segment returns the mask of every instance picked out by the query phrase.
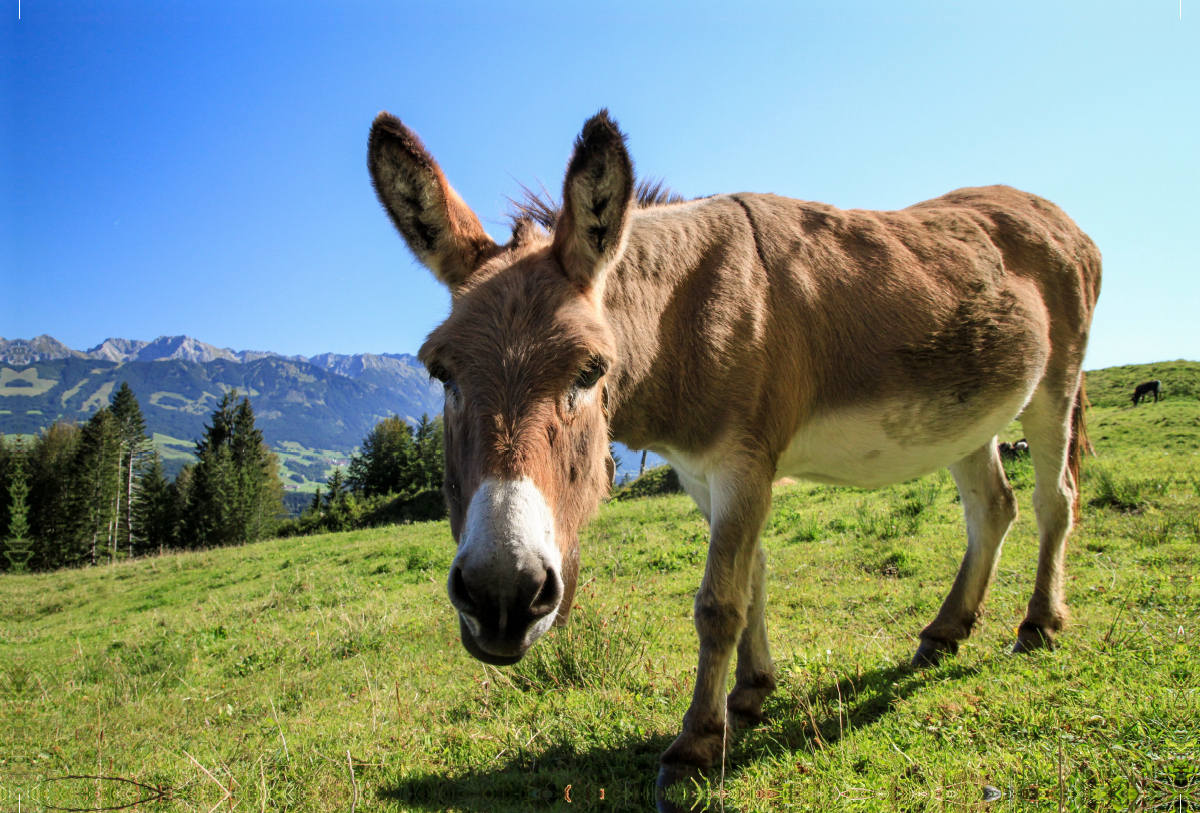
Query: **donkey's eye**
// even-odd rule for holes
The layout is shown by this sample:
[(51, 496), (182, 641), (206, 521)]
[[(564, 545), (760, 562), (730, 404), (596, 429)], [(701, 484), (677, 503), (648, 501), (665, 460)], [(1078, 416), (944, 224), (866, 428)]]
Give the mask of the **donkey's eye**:
[(593, 387), (604, 374), (607, 370), (607, 366), (602, 359), (596, 357), (592, 357), (585, 368), (579, 374), (575, 382), (575, 386), (585, 389)]
[(461, 403), (461, 395), (457, 382), (452, 379), (444, 382), (445, 398), (447, 402), (454, 408), (458, 408)]

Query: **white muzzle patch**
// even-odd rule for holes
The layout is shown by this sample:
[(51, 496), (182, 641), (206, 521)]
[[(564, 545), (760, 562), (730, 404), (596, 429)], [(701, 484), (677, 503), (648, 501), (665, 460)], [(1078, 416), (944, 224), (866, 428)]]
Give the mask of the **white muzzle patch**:
[[(457, 554), (451, 569), (460, 568), (475, 586), (485, 586), (492, 605), (499, 609), (499, 629), (506, 629), (508, 610), (519, 603), (518, 586), (526, 577), (544, 574), (549, 568), (561, 582), (562, 557), (555, 542), (555, 525), (553, 513), (541, 492), (529, 477), (512, 480), (488, 478), (479, 487), (471, 499)], [(553, 624), (556, 613), (551, 613), (531, 626), (525, 637), (527, 641), (536, 640)], [(474, 636), (480, 636), (480, 620), (460, 610), (461, 617)]]

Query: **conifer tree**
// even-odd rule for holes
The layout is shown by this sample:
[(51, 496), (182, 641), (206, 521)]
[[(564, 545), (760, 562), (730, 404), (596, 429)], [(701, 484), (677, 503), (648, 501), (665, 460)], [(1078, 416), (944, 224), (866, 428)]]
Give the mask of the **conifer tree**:
[(133, 523), (134, 503), (137, 496), (135, 490), (138, 474), (150, 455), (153, 447), (145, 431), (145, 421), (139, 404), (128, 382), (122, 382), (120, 389), (112, 398), (111, 409), (118, 425), (122, 448), (120, 471), (121, 486), (117, 498), (118, 503), (114, 544), (126, 549), (133, 555)]
[(174, 540), (181, 547), (187, 547), (190, 543), (187, 528), (187, 520), (189, 507), (193, 502), (195, 463), (190, 463), (183, 466), (171, 484), (171, 491), (174, 499), (175, 515)]
[(336, 531), (348, 530), (352, 528), (356, 520), (356, 501), (352, 493), (348, 488), (340, 467), (336, 468), (327, 481), (328, 493), (325, 498), (325, 514), (323, 526), (329, 530)]
[(176, 493), (166, 476), (161, 458), (155, 452), (150, 463), (140, 474), (136, 491), (138, 496), (132, 512), (131, 553), (148, 553), (156, 550), (160, 555), (166, 548), (174, 546), (177, 517)]
[[(93, 565), (97, 565), (100, 548), (108, 540), (115, 526), (115, 512), (120, 485), (121, 445), (119, 427), (109, 407), (103, 407), (81, 428), (78, 446), (73, 464), (72, 492), (71, 496), (77, 528), (76, 540), (86, 546), (87, 557)], [(67, 553), (68, 564), (79, 556), (79, 550)]]
[(353, 456), (347, 474), (347, 483), (350, 489), (366, 497), (403, 493), (408, 489), (415, 469), (418, 464), (412, 429), (406, 422), (394, 414), (378, 422), (362, 442), (361, 451)]
[[(23, 444), (18, 440), (14, 448), (8, 455), (6, 476), (8, 497), (8, 520), (4, 554), (13, 573), (23, 573), (28, 571), (30, 561), (34, 554), (34, 541), (30, 536), (27, 518), (27, 499), (29, 488), (25, 473)], [(0, 436), (0, 446), (4, 439)]]
[(342, 474), (342, 469), (336, 466), (333, 473), (327, 480), (328, 493), (325, 498), (325, 506), (331, 507), (339, 502), (344, 496), (346, 492), (346, 482)]
[[(9, 509), (10, 503), (9, 488), (14, 464), (16, 442), (11, 445), (6, 442), (4, 435), (0, 432), (0, 530), (8, 528), (10, 517)], [(18, 437), (17, 443), (21, 442)]]
[(189, 547), (210, 547), (231, 543), (228, 516), (233, 509), (233, 482), (231, 457), (228, 443), (231, 437), (236, 390), (231, 390), (223, 396), (211, 418), (211, 424), (205, 425), (205, 434), (196, 444), (197, 461), (192, 470), (187, 504), (183, 521), (185, 544)]
[(46, 570), (77, 563), (82, 557), (78, 536), (81, 523), (76, 514), (79, 501), (74, 499), (75, 461), (81, 431), (72, 424), (56, 421), (38, 435), (26, 455), (27, 475), (30, 488), (28, 516), (32, 536), (36, 540), (35, 555), (30, 564), (34, 570)]
[(264, 444), (261, 431), (255, 427), (253, 410), (247, 397), (239, 400), (237, 390), (231, 390), (224, 395), (213, 414), (211, 425), (206, 425), (204, 438), (197, 442), (197, 462), (193, 471), (183, 525), (185, 540), (189, 545), (204, 547), (246, 543), (260, 538), (268, 532), (282, 511), (282, 487), (279, 482), (277, 458)]
[(420, 422), (414, 434), (414, 442), (416, 447), (418, 462), (416, 475), (411, 480), (412, 490), (440, 490), (443, 484), (444, 456), (443, 423), (440, 417), (431, 421), (427, 414), (423, 414)]

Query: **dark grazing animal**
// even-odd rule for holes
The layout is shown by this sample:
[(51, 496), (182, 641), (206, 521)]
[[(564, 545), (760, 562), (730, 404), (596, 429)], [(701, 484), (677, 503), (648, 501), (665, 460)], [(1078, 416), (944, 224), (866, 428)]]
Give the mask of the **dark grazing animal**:
[(1005, 442), (998, 444), (998, 451), (1002, 460), (1013, 460), (1029, 455), (1029, 447), (1026, 440), (1023, 438), (1013, 443)]
[(1155, 380), (1142, 383), (1136, 386), (1132, 397), (1132, 401), (1134, 406), (1138, 405), (1143, 399), (1153, 394), (1155, 403), (1159, 401), (1162, 385), (1161, 380)]
[[(771, 507), (773, 480), (786, 476), (839, 485), (880, 488), (949, 466), (961, 494), (969, 543), (959, 573), (937, 617), (921, 632), (915, 663), (929, 665), (956, 650), (972, 631), (1017, 508), (997, 451), (996, 435), (1018, 416), (1030, 441), (1040, 548), (1036, 579), (1014, 650), (1045, 648), (1067, 620), (1063, 581), (1064, 545), (1078, 507), (1078, 467), (1083, 421), (1082, 362), (1101, 279), (1101, 253), (1068, 216), (1043, 198), (1003, 186), (964, 189), (897, 211), (849, 210), (767, 194), (724, 194), (690, 201), (640, 202), (625, 137), (605, 110), (584, 124), (566, 171), (561, 207), (543, 222), (517, 218), (507, 244), (494, 243), (414, 132), (386, 112), (375, 118), (367, 158), (377, 198), (411, 250), (452, 292), (450, 316), (428, 336), (418, 356), (445, 388), (445, 490), (457, 552), (446, 585), (467, 652), (488, 664), (515, 664), (555, 622), (566, 624), (579, 570), (579, 529), (609, 489), (609, 439), (666, 457), (710, 524), (707, 559), (693, 611), (700, 649), (693, 697), (679, 736), (661, 757), (665, 773), (705, 768), (721, 755), (727, 728), (755, 725), (776, 682), (764, 615), (766, 557), (758, 540)], [(726, 699), (725, 686), (736, 651), (735, 687)]]

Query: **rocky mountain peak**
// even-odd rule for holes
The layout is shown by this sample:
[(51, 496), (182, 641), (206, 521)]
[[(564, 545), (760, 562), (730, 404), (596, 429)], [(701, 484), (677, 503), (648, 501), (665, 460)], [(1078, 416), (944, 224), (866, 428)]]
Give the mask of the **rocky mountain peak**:
[(85, 354), (73, 350), (52, 337), (44, 334), (29, 340), (6, 340), (0, 337), (0, 362), (19, 366), (74, 357), (85, 358)]
[(86, 355), (94, 358), (118, 362), (123, 362), (135, 358), (138, 352), (149, 343), (143, 341), (109, 337), (100, 344), (86, 351)]

